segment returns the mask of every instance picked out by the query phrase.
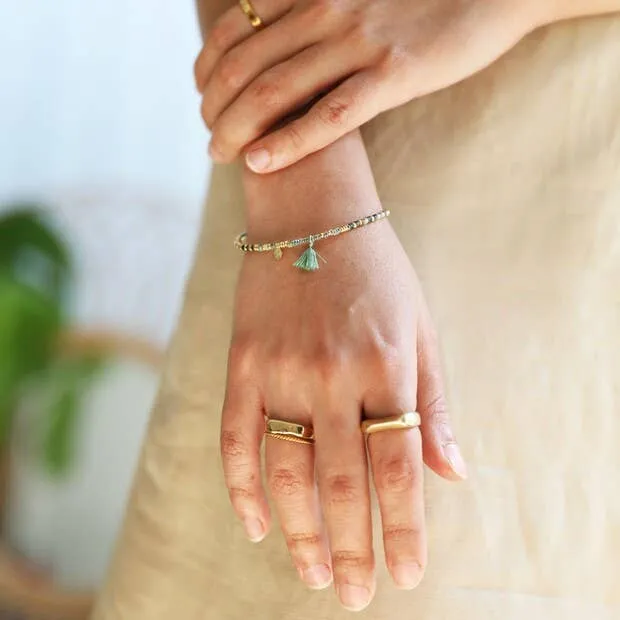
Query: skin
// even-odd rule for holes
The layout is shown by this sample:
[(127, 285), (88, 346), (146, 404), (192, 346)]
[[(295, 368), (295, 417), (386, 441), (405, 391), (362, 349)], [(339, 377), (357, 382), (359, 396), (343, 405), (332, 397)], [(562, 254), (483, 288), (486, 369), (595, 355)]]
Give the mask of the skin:
[[(247, 20), (237, 6), (221, 16), (196, 63), (197, 88), (203, 93), (202, 116), (212, 131), (211, 154), (217, 162), (230, 162), (245, 150), (246, 163), (256, 172), (268, 172), (286, 167), (358, 127), (381, 112), (460, 81), (492, 63), (532, 29), (559, 16), (572, 17), (583, 11), (585, 3), (532, 0), (383, 0), (255, 0), (256, 9), (269, 26), (249, 37)], [(274, 131), (269, 131), (277, 121), (309, 101), (315, 101), (306, 113)], [(618, 2), (592, 2), (588, 12), (611, 10)]]
[[(465, 477), (466, 470), (448, 422), (436, 336), (417, 277), (389, 222), (384, 220), (320, 244), (318, 251), (329, 261), (311, 275), (290, 266), (300, 252), (288, 249), (280, 262), (269, 254), (245, 256), (239, 278), (222, 421), (222, 449), (225, 474), (234, 508), (245, 524), (250, 538), (260, 540), (269, 528), (270, 518), (260, 476), (259, 448), (264, 430), (263, 412), (315, 426), (315, 448), (266, 438), (266, 466), (268, 484), (292, 558), (302, 580), (316, 589), (334, 583), (343, 605), (355, 610), (365, 607), (375, 591), (367, 454), (359, 427), (363, 410), (367, 418), (416, 409), (423, 415), (423, 429), (386, 432), (369, 437), (368, 454), (381, 509), (386, 561), (396, 585), (408, 589), (418, 584), (426, 564), (426, 541), (424, 524), (422, 443), (427, 464), (451, 481)], [(265, 178), (246, 171), (244, 181), (247, 199), (248, 235), (253, 239), (289, 238), (352, 220), (381, 208), (363, 146), (356, 132), (283, 172)], [(299, 208), (294, 218), (283, 217), (273, 209), (274, 201)], [(321, 178), (321, 185), (307, 182), (311, 178)]]
[[(368, 461), (380, 504), (386, 563), (397, 586), (411, 589), (420, 581), (426, 564), (423, 488), (423, 461), (444, 479), (459, 480), (467, 473), (450, 425), (442, 381), (439, 346), (419, 281), (388, 220), (319, 243), (317, 249), (329, 261), (311, 275), (290, 266), (299, 253), (288, 249), (279, 263), (267, 254), (245, 255), (237, 287), (221, 438), (223, 467), (231, 501), (251, 540), (260, 541), (268, 532), (272, 521), (261, 481), (260, 449), (266, 413), (314, 425), (317, 440), (314, 448), (267, 438), (264, 464), (268, 486), (294, 565), (309, 588), (328, 587), (332, 582), (343, 606), (355, 611), (365, 608), (373, 597), (375, 586), (369, 492)], [(265, 176), (243, 169), (247, 231), (251, 242), (295, 237), (323, 230), (381, 209), (360, 133), (335, 131), (329, 145), (286, 168)], [(233, 32), (236, 47), (256, 35), (235, 3), (205, 0), (198, 5), (207, 50), (214, 35), (222, 51)], [(386, 432), (370, 437), (366, 448), (358, 427), (362, 417), (378, 417), (415, 408), (422, 414), (422, 429)], [(523, 18), (522, 35), (541, 21), (576, 16), (579, 10), (553, 13), (550, 8)], [(266, 3), (280, 0), (255, 0), (257, 10), (271, 18)], [(220, 51), (210, 62), (212, 75), (227, 52)], [(204, 50), (196, 65), (197, 81), (201, 80)], [(209, 26), (215, 22), (220, 34), (209, 35)], [(440, 21), (433, 30), (440, 38), (444, 27)]]

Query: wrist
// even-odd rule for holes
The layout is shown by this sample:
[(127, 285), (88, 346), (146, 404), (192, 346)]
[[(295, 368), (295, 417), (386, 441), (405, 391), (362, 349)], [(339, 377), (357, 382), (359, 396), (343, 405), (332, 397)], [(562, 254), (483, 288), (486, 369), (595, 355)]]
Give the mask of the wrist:
[(339, 225), (369, 214), (381, 208), (363, 143), (360, 134), (356, 130), (326, 148), (303, 159), (292, 166), (270, 174), (257, 174), (245, 167), (242, 174), (245, 195), (246, 231), (251, 242), (275, 240), (303, 236)]

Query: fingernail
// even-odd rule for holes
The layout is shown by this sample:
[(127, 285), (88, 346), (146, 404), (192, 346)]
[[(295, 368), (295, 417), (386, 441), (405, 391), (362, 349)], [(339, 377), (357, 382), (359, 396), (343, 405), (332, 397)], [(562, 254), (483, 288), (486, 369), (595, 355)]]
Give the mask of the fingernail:
[(368, 605), (370, 601), (370, 591), (365, 587), (348, 584), (344, 584), (338, 587), (338, 595), (343, 606), (349, 610), (354, 611), (360, 611)]
[(328, 565), (324, 564), (319, 564), (307, 568), (303, 571), (302, 578), (308, 586), (314, 589), (322, 589), (328, 587), (332, 581), (332, 574)]
[(249, 168), (254, 171), (257, 172), (265, 171), (269, 166), (271, 162), (271, 157), (268, 151), (262, 147), (251, 151), (246, 154), (246, 162)]
[(444, 455), (451, 467), (456, 474), (463, 479), (467, 478), (467, 467), (457, 444), (453, 443), (448, 443), (443, 448)]
[(247, 535), (252, 542), (260, 542), (265, 536), (265, 530), (261, 521), (258, 519), (252, 517), (248, 517), (244, 519), (244, 524), (246, 531)]
[(211, 142), (208, 149), (209, 153), (213, 160), (217, 161), (221, 161), (222, 157), (223, 159), (223, 154), (219, 148), (212, 142)]
[(392, 567), (391, 571), (394, 579), (398, 587), (405, 589), (412, 589), (418, 586), (423, 576), (423, 572), (419, 564), (400, 564)]

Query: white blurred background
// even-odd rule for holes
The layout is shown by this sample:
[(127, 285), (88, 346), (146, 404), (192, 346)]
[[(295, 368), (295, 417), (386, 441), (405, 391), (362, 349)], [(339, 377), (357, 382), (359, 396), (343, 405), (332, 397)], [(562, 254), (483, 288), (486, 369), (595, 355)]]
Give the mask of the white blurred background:
[(203, 192), (205, 177), (205, 134), (198, 115), (198, 99), (193, 87), (192, 64), (200, 45), (192, 0), (108, 0), (89, 4), (75, 0), (2, 0), (0, 7), (0, 140), (0, 197), (37, 194), (47, 197), (50, 191), (128, 191), (169, 201), (179, 216), (195, 217)]
[[(72, 0), (1, 0), (0, 5), (0, 211), (12, 201), (29, 201), (46, 204), (73, 244), (80, 266), (75, 312), (79, 325), (116, 330), (138, 336), (163, 349), (173, 328), (193, 250), (208, 174), (207, 137), (199, 115), (199, 99), (193, 85), (192, 65), (200, 44), (193, 0), (108, 0), (91, 4)], [(108, 378), (103, 394), (88, 406), (89, 424), (82, 429), (82, 448), (75, 474), (65, 484), (53, 484), (25, 465), (14, 475), (10, 522), (10, 540), (39, 564), (52, 569), (61, 582), (80, 587), (95, 586), (103, 573), (118, 525), (158, 377), (116, 370)]]

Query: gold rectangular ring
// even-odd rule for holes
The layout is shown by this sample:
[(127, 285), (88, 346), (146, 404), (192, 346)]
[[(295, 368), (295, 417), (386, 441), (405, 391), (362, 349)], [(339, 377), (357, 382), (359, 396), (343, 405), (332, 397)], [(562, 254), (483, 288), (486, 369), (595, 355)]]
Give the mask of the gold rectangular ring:
[(419, 413), (414, 411), (410, 411), (398, 415), (375, 419), (368, 419), (363, 421), (361, 425), (361, 429), (364, 434), (369, 435), (378, 432), (390, 430), (398, 430), (414, 428), (421, 425), (421, 417)]

